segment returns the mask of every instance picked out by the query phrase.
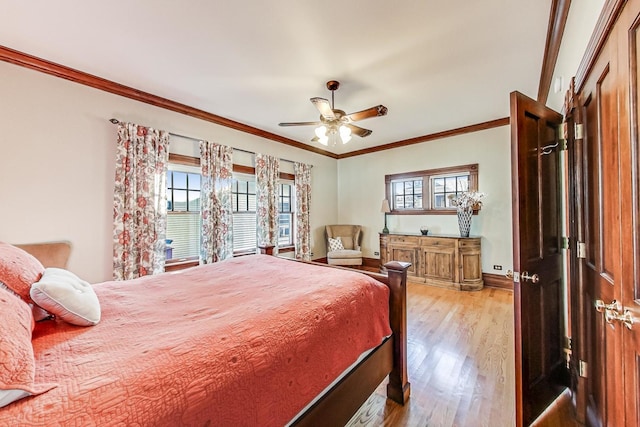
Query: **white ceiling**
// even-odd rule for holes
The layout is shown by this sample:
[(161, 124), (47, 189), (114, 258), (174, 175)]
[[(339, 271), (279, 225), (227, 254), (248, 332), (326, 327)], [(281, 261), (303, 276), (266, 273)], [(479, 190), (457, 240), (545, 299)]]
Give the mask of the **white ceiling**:
[(0, 0), (0, 44), (20, 51), (311, 145), (313, 127), (278, 127), (279, 122), (316, 121), (319, 113), (308, 99), (315, 96), (331, 99), (325, 84), (330, 79), (340, 80), (341, 86), (335, 95), (335, 107), (350, 113), (383, 103), (389, 114), (355, 123), (374, 132), (367, 138), (354, 137), (348, 144), (327, 147), (328, 151), (339, 154), (509, 116), (509, 93), (515, 89), (535, 98), (538, 91), (551, 0), (406, 0), (400, 1), (378, 0), (241, 0), (231, 1), (113, 0), (109, 1), (39, 0), (22, 1)]

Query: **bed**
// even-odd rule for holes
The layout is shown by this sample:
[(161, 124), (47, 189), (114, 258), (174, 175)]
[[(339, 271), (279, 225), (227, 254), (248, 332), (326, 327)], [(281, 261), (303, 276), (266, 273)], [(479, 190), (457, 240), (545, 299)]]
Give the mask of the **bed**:
[[(406, 362), (406, 263), (387, 263), (388, 276), (370, 275), (309, 263), (287, 260), (267, 255), (252, 255), (156, 276), (148, 276), (128, 282), (108, 282), (92, 285), (101, 307), (101, 320), (94, 326), (74, 326), (58, 318), (35, 323), (31, 339), (35, 369), (32, 395), (0, 408), (0, 425), (261, 425), (344, 425), (388, 374), (387, 396), (402, 405), (409, 397)], [(22, 246), (42, 259), (44, 268), (66, 263), (66, 256), (52, 262), (50, 246)]]

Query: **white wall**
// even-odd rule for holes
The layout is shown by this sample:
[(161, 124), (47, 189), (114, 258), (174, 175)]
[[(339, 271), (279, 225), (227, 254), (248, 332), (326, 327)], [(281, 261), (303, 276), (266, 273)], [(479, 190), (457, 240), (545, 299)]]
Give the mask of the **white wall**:
[[(69, 268), (92, 282), (111, 278), (111, 234), (113, 162), (116, 128), (106, 120), (113, 117), (217, 142), (246, 150), (255, 151), (313, 164), (311, 220), (312, 226), (312, 248), (315, 258), (324, 256), (324, 225), (330, 223), (358, 223), (365, 227), (363, 246), (365, 257), (378, 257), (372, 254), (379, 250), (378, 233), (383, 227), (383, 216), (379, 211), (384, 194), (384, 174), (472, 163), (480, 163), (480, 189), (488, 194), (483, 210), (473, 218), (471, 233), (483, 236), (483, 271), (495, 273), (493, 264), (503, 265), (503, 272), (511, 266), (511, 233), (509, 127), (504, 127), (336, 161), (332, 159), (107, 93), (0, 61), (0, 236), (0, 241), (20, 243), (59, 239), (70, 239), (74, 245)], [(550, 91), (548, 105), (560, 112), (570, 77), (575, 74), (605, 0), (584, 0), (571, 5), (554, 77), (563, 76), (563, 85), (559, 92)], [(455, 216), (388, 216), (390, 231), (417, 232), (421, 225), (426, 225), (435, 233), (458, 233)]]
[(112, 275), (112, 214), (116, 127), (107, 121), (113, 117), (189, 136), (206, 139), (237, 148), (274, 155), (287, 159), (312, 164), (312, 203), (311, 208), (312, 248), (317, 258), (324, 250), (324, 224), (337, 222), (337, 160), (223, 127), (0, 61), (0, 241), (24, 243), (63, 239), (70, 240), (74, 246), (68, 267), (85, 279), (94, 282), (110, 279)]
[[(571, 2), (563, 37), (554, 72), (552, 82), (551, 89), (548, 96), (547, 105), (558, 112), (562, 112), (565, 93), (569, 88), (570, 80), (576, 73), (580, 64), (593, 31), (604, 4), (605, 0), (581, 0)], [(562, 83), (559, 90), (556, 93), (554, 86), (556, 79), (561, 79)]]
[[(512, 268), (512, 248), (510, 130), (509, 126), (496, 128), (375, 153), (338, 160), (339, 187), (338, 192), (338, 223), (360, 224), (364, 227), (363, 250), (364, 257), (379, 258), (373, 253), (379, 251), (379, 234), (384, 224), (384, 216), (380, 211), (381, 203), (385, 196), (384, 175), (475, 163), (479, 163), (479, 190), (486, 193), (482, 210), (472, 218), (471, 235), (482, 236), (482, 268), (485, 273), (503, 274), (506, 270)], [(421, 226), (426, 225), (430, 230), (430, 234), (444, 234), (459, 235), (456, 215), (389, 215), (387, 221), (390, 232), (407, 232), (418, 233)], [(502, 265), (503, 271), (493, 271), (493, 265)]]

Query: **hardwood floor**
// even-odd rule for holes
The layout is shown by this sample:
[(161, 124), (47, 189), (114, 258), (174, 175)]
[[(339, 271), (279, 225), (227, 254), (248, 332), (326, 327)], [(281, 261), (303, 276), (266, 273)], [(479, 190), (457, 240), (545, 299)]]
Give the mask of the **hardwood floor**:
[(348, 426), (429, 426), (440, 427), (453, 426), (492, 427), (513, 426), (515, 421), (513, 318), (513, 293), (507, 290), (488, 288), (474, 292), (455, 291), (418, 284), (408, 284), (408, 372), (411, 385), (411, 397), (404, 407), (387, 400), (385, 394), (386, 382), (381, 385), (349, 422)]

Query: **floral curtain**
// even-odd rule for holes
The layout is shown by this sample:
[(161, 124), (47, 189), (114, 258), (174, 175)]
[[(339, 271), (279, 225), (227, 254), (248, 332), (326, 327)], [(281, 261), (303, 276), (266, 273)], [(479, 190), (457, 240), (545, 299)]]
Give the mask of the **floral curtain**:
[(113, 234), (114, 246), (113, 265), (114, 263), (114, 280), (126, 280), (160, 272), (164, 271), (166, 223), (166, 175), (168, 155), (169, 133), (130, 123), (120, 123), (118, 129), (114, 194), (114, 230)]
[(277, 254), (279, 224), (278, 217), (278, 198), (279, 158), (261, 154), (255, 154), (256, 194), (257, 228), (257, 241), (258, 245), (275, 245), (274, 254)]
[(233, 223), (232, 200), (232, 173), (233, 167), (232, 158), (233, 148), (206, 141), (200, 141), (201, 169), (202, 180), (201, 187), (201, 215), (202, 221), (201, 236), (200, 261), (203, 265), (223, 260), (233, 256), (232, 227)]
[(310, 222), (309, 218), (311, 195), (311, 165), (296, 162), (294, 163), (296, 204), (295, 221), (295, 251), (296, 259), (307, 261), (311, 260), (310, 239)]

